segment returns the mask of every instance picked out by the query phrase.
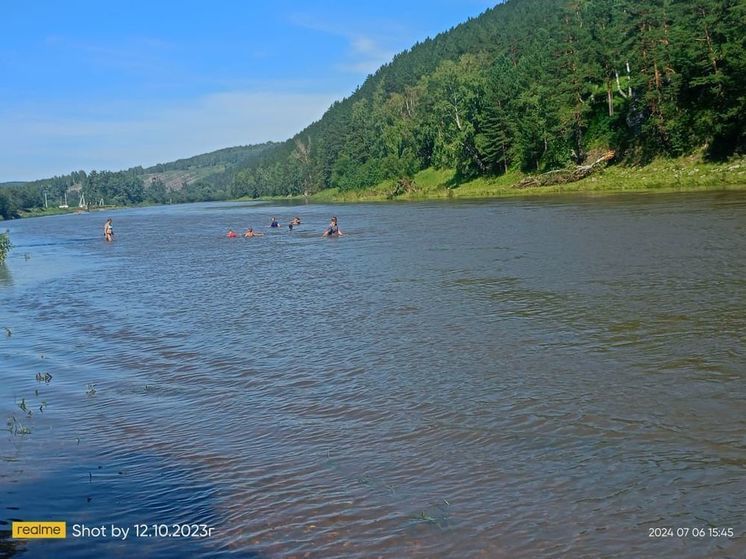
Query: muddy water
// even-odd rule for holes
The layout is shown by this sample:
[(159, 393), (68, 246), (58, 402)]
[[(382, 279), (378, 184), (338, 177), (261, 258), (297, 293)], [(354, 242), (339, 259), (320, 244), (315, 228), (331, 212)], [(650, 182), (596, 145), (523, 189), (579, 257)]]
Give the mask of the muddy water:
[[(746, 197), (742, 194), (688, 195), (337, 206), (306, 205), (206, 204), (113, 212), (116, 242), (101, 240), (105, 215), (94, 213), (6, 223), (16, 247), (0, 273), (0, 329), (0, 383), (0, 414), (13, 424), (0, 434), (0, 556), (129, 557), (410, 557), (734, 557), (745, 556), (746, 462)], [(12, 520), (67, 520), (69, 537), (74, 525), (130, 527), (126, 540), (106, 536), (23, 542), (7, 538)], [(168, 537), (161, 527), (198, 523), (213, 529), (211, 537)], [(262, 238), (226, 240), (224, 231), (252, 226), (266, 233)], [(298, 214), (304, 223), (294, 231), (266, 228), (273, 214), (285, 221)], [(331, 214), (338, 214), (344, 238), (319, 238)]]

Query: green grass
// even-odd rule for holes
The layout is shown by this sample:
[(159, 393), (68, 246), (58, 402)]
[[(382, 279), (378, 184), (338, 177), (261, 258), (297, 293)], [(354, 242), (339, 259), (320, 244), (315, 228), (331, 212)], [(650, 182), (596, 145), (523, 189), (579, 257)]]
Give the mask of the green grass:
[[(732, 190), (746, 190), (746, 157), (736, 158), (724, 163), (706, 163), (696, 156), (675, 159), (657, 159), (645, 166), (611, 165), (580, 181), (568, 184), (522, 188), (516, 186), (526, 175), (514, 169), (499, 177), (481, 177), (474, 180), (456, 184), (453, 170), (440, 170), (431, 168), (421, 171), (414, 178), (415, 190), (394, 197), (395, 200), (460, 199), (543, 195), (565, 193), (677, 192), (682, 191)], [(390, 200), (396, 183), (390, 180), (366, 189), (341, 192), (337, 189), (326, 189), (309, 197), (312, 201), (321, 203), (340, 202), (365, 202)]]
[(643, 191), (716, 190), (721, 189), (746, 189), (746, 158), (735, 159), (725, 163), (705, 163), (695, 158), (682, 158), (678, 159), (658, 159), (643, 167), (611, 166), (575, 184), (582, 185), (584, 190)]
[[(27, 218), (48, 216), (68, 214), (76, 214), (82, 212), (92, 212), (109, 211), (114, 209), (121, 208), (121, 206), (109, 205), (104, 206), (90, 206), (86, 211), (77, 207), (63, 208), (54, 207), (46, 208), (35, 208), (19, 210), (19, 217), (23, 218)], [(148, 204), (143, 204), (140, 206), (144, 206)]]
[(52, 207), (50, 208), (34, 208), (26, 210), (20, 210), (18, 214), (22, 217), (34, 217), (41, 216), (58, 215), (70, 213), (74, 213), (75, 210), (72, 208), (65, 209), (61, 208)]

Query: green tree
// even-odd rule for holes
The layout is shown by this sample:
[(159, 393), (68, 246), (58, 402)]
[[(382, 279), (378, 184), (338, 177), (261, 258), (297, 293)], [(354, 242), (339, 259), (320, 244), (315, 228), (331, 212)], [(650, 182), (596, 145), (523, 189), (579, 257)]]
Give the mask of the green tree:
[(17, 207), (11, 195), (4, 191), (0, 191), (0, 216), (3, 219), (10, 219), (16, 216)]

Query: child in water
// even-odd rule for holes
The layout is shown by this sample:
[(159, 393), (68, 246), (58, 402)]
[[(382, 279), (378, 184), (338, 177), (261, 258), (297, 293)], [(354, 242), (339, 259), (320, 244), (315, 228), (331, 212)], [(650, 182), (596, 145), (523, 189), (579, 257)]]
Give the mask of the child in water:
[(333, 216), (329, 225), (322, 235), (323, 237), (327, 237), (331, 236), (338, 237), (344, 235), (341, 231), (338, 226), (337, 217)]

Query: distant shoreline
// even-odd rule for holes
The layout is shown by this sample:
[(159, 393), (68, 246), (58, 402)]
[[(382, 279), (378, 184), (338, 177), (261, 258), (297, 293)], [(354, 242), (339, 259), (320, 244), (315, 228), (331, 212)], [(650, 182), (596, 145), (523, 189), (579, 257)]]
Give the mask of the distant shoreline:
[(453, 185), (453, 171), (429, 169), (420, 172), (413, 178), (411, 191), (393, 195), (396, 181), (386, 181), (367, 189), (343, 191), (336, 189), (326, 189), (306, 197), (302, 195), (269, 197), (258, 197), (261, 201), (302, 200), (319, 203), (338, 202), (408, 201), (450, 199), (510, 198), (568, 194), (598, 194), (611, 195), (635, 193), (655, 194), (660, 193), (721, 191), (746, 191), (746, 158), (742, 157), (722, 163), (705, 163), (696, 158), (689, 157), (670, 160), (658, 159), (645, 166), (612, 165), (578, 181), (559, 185), (518, 187), (520, 182), (530, 176), (516, 171), (511, 171), (499, 177), (481, 178)]
[(41, 217), (58, 215), (79, 214), (95, 212), (99, 212), (112, 211), (129, 207), (136, 207), (134, 206), (106, 206), (104, 207), (92, 207), (85, 209), (77, 207), (65, 208), (60, 208), (56, 207), (50, 208), (35, 208), (31, 210), (22, 210), (20, 213), (19, 218), (24, 218)]
[[(682, 192), (746, 191), (746, 157), (735, 158), (723, 163), (705, 163), (697, 158), (659, 159), (645, 166), (612, 165), (578, 181), (559, 185), (518, 187), (521, 181), (531, 176), (512, 170), (499, 177), (479, 178), (454, 185), (454, 171), (427, 169), (416, 174), (411, 183), (411, 190), (397, 195), (392, 195), (396, 187), (395, 181), (389, 180), (367, 189), (343, 191), (335, 188), (326, 189), (310, 195), (264, 196), (256, 198), (244, 197), (224, 201), (254, 201), (269, 202), (306, 201), (314, 203), (348, 203), (443, 200), (467, 200), (553, 196), (566, 194), (617, 195), (634, 193), (645, 194), (666, 194)], [(114, 211), (131, 207), (147, 207), (155, 204), (145, 204), (136, 206), (124, 206), (92, 207), (87, 210), (58, 208), (38, 209), (22, 212), (19, 218), (27, 218), (93, 212)]]

